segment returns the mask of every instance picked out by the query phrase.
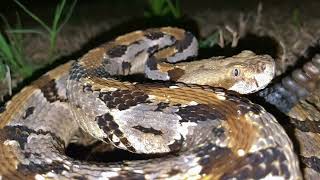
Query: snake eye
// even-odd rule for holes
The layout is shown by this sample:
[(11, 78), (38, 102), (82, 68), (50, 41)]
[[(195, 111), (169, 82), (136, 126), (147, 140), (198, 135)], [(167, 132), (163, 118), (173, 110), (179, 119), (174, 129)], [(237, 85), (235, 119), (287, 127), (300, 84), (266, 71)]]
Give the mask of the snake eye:
[(236, 68), (232, 70), (232, 74), (234, 77), (238, 77), (240, 74), (240, 70)]

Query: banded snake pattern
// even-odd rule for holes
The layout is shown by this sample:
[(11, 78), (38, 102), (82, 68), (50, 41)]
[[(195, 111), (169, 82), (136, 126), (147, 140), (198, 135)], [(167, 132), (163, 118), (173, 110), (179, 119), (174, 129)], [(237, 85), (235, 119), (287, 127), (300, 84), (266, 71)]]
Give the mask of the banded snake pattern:
[[(287, 179), (302, 179), (298, 160), (293, 150), (292, 143), (276, 119), (259, 105), (253, 103), (239, 94), (254, 93), (264, 88), (259, 94), (269, 102), (276, 105), (280, 111), (287, 113), (298, 100), (307, 96), (316, 86), (313, 79), (317, 79), (319, 75), (319, 59), (315, 59), (303, 66), (302, 70), (297, 70), (278, 84), (265, 88), (273, 78), (275, 65), (272, 58), (267, 55), (257, 55), (249, 50), (228, 58), (219, 57), (189, 62), (179, 62), (184, 60), (196, 57), (198, 49), (197, 39), (189, 32), (178, 28), (164, 27), (125, 34), (90, 51), (78, 60), (64, 64), (50, 71), (34, 82), (23, 89), (8, 102), (0, 113), (0, 178), (5, 179), (116, 179), (122, 178), (141, 179), (256, 179), (276, 177)], [(65, 149), (70, 142), (85, 143), (78, 136), (85, 136), (92, 141), (102, 141), (113, 148), (120, 148), (131, 152), (158, 156), (154, 158), (144, 160), (103, 163), (78, 161), (65, 155)], [(142, 82), (123, 81), (123, 76), (141, 74), (157, 82)], [(304, 88), (296, 88), (305, 84)]]

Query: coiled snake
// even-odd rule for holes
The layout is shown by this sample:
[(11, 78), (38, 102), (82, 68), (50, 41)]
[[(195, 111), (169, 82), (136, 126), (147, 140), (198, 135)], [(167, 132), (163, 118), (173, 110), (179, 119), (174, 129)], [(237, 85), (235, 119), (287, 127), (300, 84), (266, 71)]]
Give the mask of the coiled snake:
[[(177, 62), (197, 56), (197, 41), (191, 33), (177, 28), (166, 27), (141, 31), (137, 31), (121, 36), (90, 51), (78, 60), (60, 66), (50, 71), (17, 94), (5, 106), (0, 114), (0, 179), (117, 179), (121, 178), (136, 179), (254, 179), (277, 177), (287, 179), (301, 179), (298, 160), (293, 151), (292, 143), (281, 126), (277, 122), (274, 117), (260, 106), (252, 103), (235, 92), (224, 90), (224, 88), (242, 93), (252, 93), (265, 87), (274, 76), (274, 62), (269, 55), (256, 55), (248, 50), (229, 58), (214, 58), (191, 62)], [(103, 163), (78, 161), (66, 156), (64, 152), (69, 143), (73, 141), (81, 141), (76, 138), (80, 128), (94, 137), (110, 145), (135, 153), (157, 155), (157, 157), (144, 160)], [(147, 78), (166, 82), (147, 83), (122, 81), (124, 75), (144, 74)]]

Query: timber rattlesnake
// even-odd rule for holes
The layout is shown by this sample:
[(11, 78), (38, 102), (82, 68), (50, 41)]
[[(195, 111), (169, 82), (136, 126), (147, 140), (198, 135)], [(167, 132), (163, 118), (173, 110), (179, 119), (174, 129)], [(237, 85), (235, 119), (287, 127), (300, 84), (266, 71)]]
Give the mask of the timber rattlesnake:
[[(250, 94), (265, 87), (274, 76), (274, 63), (271, 57), (266, 55), (256, 55), (249, 51), (244, 51), (238, 55), (229, 58), (213, 58), (197, 62), (177, 63), (197, 55), (197, 41), (191, 33), (177, 28), (167, 27), (129, 33), (90, 51), (77, 61), (62, 65), (47, 73), (29, 86), (25, 87), (7, 103), (0, 115), (0, 178), (5, 179), (45, 179), (96, 179), (100, 178), (163, 179), (229, 179), (233, 177), (240, 179), (274, 177), (283, 177), (287, 179), (299, 179), (301, 175), (297, 158), (293, 151), (292, 144), (285, 132), (272, 115), (267, 112), (260, 106), (252, 103), (235, 92), (223, 90), (224, 88)], [(96, 138), (112, 145), (135, 153), (160, 154), (160, 157), (145, 160), (114, 163), (103, 163), (85, 162), (72, 159), (64, 154), (65, 149), (79, 131), (79, 127)], [(290, 79), (284, 80), (285, 88), (279, 85), (273, 90), (269, 88), (260, 93), (265, 97), (273, 93), (277, 94), (266, 99), (277, 103), (277, 96), (285, 98), (282, 92), (294, 90), (292, 84), (297, 76), (303, 82), (309, 82), (302, 79), (304, 72), (298, 72)], [(122, 81), (122, 76), (141, 73), (152, 80), (178, 81), (179, 83), (167, 82), (145, 83)], [(299, 93), (292, 103), (307, 95), (307, 90)], [(319, 67), (319, 62), (315, 61), (310, 65)], [(314, 68), (306, 67), (307, 71)]]

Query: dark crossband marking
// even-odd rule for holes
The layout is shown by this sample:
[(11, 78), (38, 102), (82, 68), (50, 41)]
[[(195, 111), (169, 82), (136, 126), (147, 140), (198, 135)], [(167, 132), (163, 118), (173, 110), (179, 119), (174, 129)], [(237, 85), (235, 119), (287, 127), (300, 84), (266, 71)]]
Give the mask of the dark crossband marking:
[[(154, 45), (150, 47), (147, 49), (147, 51), (149, 54), (153, 54), (155, 51), (159, 49), (159, 45)], [(139, 54), (138, 52), (137, 55)]]
[(169, 148), (171, 152), (175, 152), (180, 150), (182, 147), (183, 143), (185, 139), (181, 136), (179, 140), (175, 140), (173, 143), (168, 145)]
[(181, 76), (185, 74), (185, 71), (181, 69), (177, 68), (176, 68), (169, 70), (168, 73), (169, 76), (172, 81), (174, 81), (178, 80)]
[(222, 136), (225, 132), (226, 131), (222, 128), (216, 128), (216, 127), (212, 129), (213, 136), (214, 134), (217, 138), (218, 137)]
[(29, 106), (25, 112), (25, 116), (24, 114), (23, 119), (25, 119), (31, 115), (33, 114), (35, 107), (33, 106), (30, 107)]
[(177, 113), (182, 119), (181, 118), (180, 122), (194, 122), (196, 123), (200, 121), (215, 120), (224, 120), (227, 118), (219, 112), (207, 105), (203, 104), (199, 104), (197, 105), (192, 105), (184, 107), (180, 107)]
[(239, 163), (234, 165), (239, 167), (238, 170), (233, 172), (228, 175), (224, 175), (220, 178), (223, 179), (228, 179), (232, 178), (241, 179), (246, 179), (251, 178), (256, 179), (260, 179), (267, 176), (268, 174), (272, 174), (274, 176), (283, 176), (284, 178), (288, 178), (290, 177), (290, 173), (288, 168), (287, 168), (284, 154), (277, 149), (275, 148), (268, 148), (252, 154), (249, 154), (245, 156), (240, 158)]
[(304, 156), (300, 157), (302, 160), (302, 161), (304, 164), (305, 165), (320, 173), (320, 159), (318, 157), (314, 156), (308, 157), (302, 157)]
[(148, 64), (146, 64), (149, 69), (152, 70), (157, 70), (157, 61), (155, 57), (154, 56), (150, 56), (152, 57), (148, 58), (147, 63)]
[(169, 103), (161, 102), (158, 104), (157, 103), (157, 108), (153, 111), (161, 111), (168, 107), (170, 107), (170, 104)]
[(6, 110), (6, 106), (5, 105), (1, 106), (0, 104), (0, 113), (2, 113)]
[(147, 31), (145, 35), (148, 39), (152, 40), (156, 40), (162, 38), (164, 35), (162, 32), (158, 31), (159, 32), (153, 31)]
[(164, 134), (161, 132), (163, 131), (157, 130), (151, 127), (147, 128), (140, 125), (136, 126), (131, 127), (135, 129), (136, 129), (144, 133), (148, 133), (156, 135), (160, 135)]
[(51, 80), (44, 86), (39, 89), (42, 91), (42, 92), (44, 96), (47, 100), (47, 101), (52, 102), (57, 101), (61, 99), (58, 94), (55, 80), (53, 79)]
[(14, 140), (18, 142), (22, 150), (26, 146), (24, 145), (28, 143), (28, 137), (32, 134), (41, 135), (45, 135), (49, 134), (60, 146), (61, 150), (63, 148), (65, 144), (63, 140), (55, 134), (53, 132), (41, 130), (41, 129), (36, 131), (27, 127), (23, 126), (7, 126), (2, 129), (0, 129), (0, 135), (5, 137), (10, 140)]
[[(60, 174), (64, 171), (66, 171), (70, 168), (65, 167), (65, 165), (58, 161), (54, 161), (50, 163), (45, 163), (39, 164), (32, 162), (31, 161), (28, 165), (20, 164), (18, 165), (17, 170), (17, 171), (23, 173), (23, 174), (36, 173), (34, 174), (38, 173), (45, 174), (49, 172), (53, 172), (59, 174)], [(34, 156), (35, 156), (35, 154), (31, 154)]]
[(122, 62), (122, 66), (123, 74), (129, 74), (130, 73), (131, 65), (129, 62)]
[(307, 132), (320, 133), (320, 122), (316, 121), (309, 120), (301, 121), (297, 119), (293, 118), (290, 118), (290, 120), (294, 125), (295, 127), (304, 132)]
[(108, 50), (107, 54), (108, 54), (110, 58), (115, 58), (123, 56), (127, 50), (127, 46), (125, 45), (119, 45), (115, 47)]
[(106, 70), (104, 67), (97, 67), (99, 68), (91, 69), (88, 71), (88, 74), (93, 75), (98, 78), (101, 78), (106, 77), (110, 75)]
[(101, 100), (105, 102), (107, 107), (111, 109), (114, 108), (116, 108), (120, 110), (124, 110), (129, 108), (138, 104), (147, 102), (148, 96), (144, 92), (140, 91), (120, 90), (115, 90), (117, 91), (107, 92), (100, 92), (99, 97)]
[(77, 63), (75, 64), (74, 64), (72, 69), (71, 69), (69, 78), (70, 80), (74, 80), (78, 81), (81, 79), (79, 78), (86, 77), (88, 76), (88, 72), (81, 64)]
[(180, 40), (176, 42), (175, 46), (179, 53), (180, 52), (181, 52), (187, 49), (191, 44), (194, 38), (194, 36), (189, 32), (185, 32), (184, 38), (185, 37), (183, 40)]
[[(109, 141), (114, 143), (115, 145), (119, 145), (119, 142), (120, 142), (130, 151), (135, 152), (135, 150), (127, 139), (124, 135), (119, 128), (119, 125), (114, 121), (113, 116), (108, 113), (105, 114), (100, 116), (97, 116), (95, 119), (100, 129), (101, 129), (108, 135)], [(119, 141), (116, 141), (115, 142), (113, 136), (115, 135), (118, 139), (119, 137)]]

